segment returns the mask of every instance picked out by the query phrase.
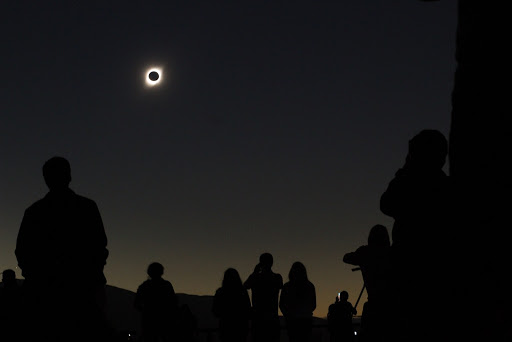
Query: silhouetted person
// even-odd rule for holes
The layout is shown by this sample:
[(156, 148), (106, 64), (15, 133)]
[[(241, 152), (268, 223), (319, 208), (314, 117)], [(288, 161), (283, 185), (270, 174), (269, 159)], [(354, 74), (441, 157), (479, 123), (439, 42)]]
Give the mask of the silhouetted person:
[(19, 333), (18, 328), (19, 328), (21, 292), (17, 282), (14, 270), (10, 269), (2, 271), (2, 283), (0, 287), (0, 340), (10, 341), (11, 339), (13, 342)]
[(222, 285), (215, 293), (212, 310), (214, 314), (219, 320), (219, 335), (222, 342), (243, 342), (247, 341), (249, 327), (251, 304), (247, 290), (243, 285), (241, 279), (237, 270), (233, 268), (228, 268), (224, 274)]
[(386, 227), (382, 225), (378, 224), (371, 228), (368, 238), (368, 243), (358, 248), (353, 252), (346, 253), (343, 258), (344, 263), (360, 266), (363, 279), (368, 296), (368, 299), (364, 306), (361, 321), (361, 332), (364, 336), (365, 341), (371, 341), (382, 340), (384, 336), (388, 336), (388, 332), (390, 313), (390, 306), (394, 304), (390, 299), (391, 290), (390, 285), (391, 268), (390, 253), (390, 238)]
[(78, 195), (68, 187), (72, 177), (69, 161), (61, 157), (53, 157), (43, 165), (43, 176), (49, 191), (46, 196), (33, 204), (25, 211), (18, 235), (15, 253), (24, 278), (23, 293), (25, 322), (22, 332), (29, 334), (25, 338), (29, 340), (39, 340), (42, 331), (53, 336), (55, 341), (69, 341), (71, 336), (78, 341), (87, 339), (89, 335), (95, 335), (97, 340), (102, 340), (107, 331), (104, 314), (106, 280), (103, 271), (108, 255), (106, 235), (98, 207), (93, 200)]
[(380, 208), (383, 213), (394, 218), (392, 234), (391, 260), (393, 297), (397, 310), (394, 315), (402, 314), (404, 318), (402, 325), (394, 331), (405, 339), (425, 340), (439, 337), (435, 328), (439, 319), (439, 310), (431, 304), (444, 301), (447, 294), (445, 286), (451, 286), (452, 282), (447, 268), (444, 264), (449, 264), (450, 254), (449, 248), (453, 248), (452, 244), (454, 240), (450, 212), (450, 205), (452, 201), (452, 188), (449, 177), (443, 172), (448, 150), (447, 141), (443, 134), (436, 130), (423, 130), (409, 141), (409, 149), (404, 166), (397, 171), (395, 177), (381, 197)]
[(178, 319), (178, 300), (173, 287), (169, 281), (162, 278), (164, 271), (164, 267), (159, 263), (156, 262), (149, 265), (147, 271), (149, 279), (145, 281), (138, 287), (135, 298), (134, 305), (137, 310), (141, 312), (142, 334), (144, 342), (166, 342), (173, 341), (179, 333), (177, 325)]
[(327, 319), (328, 321), (328, 327), (330, 334), (330, 342), (351, 342), (355, 341), (354, 328), (352, 321), (353, 316), (357, 314), (357, 310), (353, 306), (348, 300), (349, 296), (347, 291), (341, 291), (338, 297), (336, 297), (335, 302), (329, 306)]
[(313, 312), (316, 307), (316, 295), (315, 286), (309, 281), (305, 266), (300, 262), (294, 262), (289, 272), (289, 281), (285, 283), (281, 292), (279, 306), (285, 318), (287, 330), (290, 342), (310, 342), (312, 334), (312, 324)]
[(244, 283), (244, 287), (252, 290), (252, 318), (253, 340), (256, 342), (272, 342), (279, 341), (280, 337), (280, 325), (278, 313), (279, 292), (283, 286), (282, 275), (272, 272), (273, 258), (270, 253), (263, 253), (259, 259), (259, 264), (255, 267), (254, 271)]

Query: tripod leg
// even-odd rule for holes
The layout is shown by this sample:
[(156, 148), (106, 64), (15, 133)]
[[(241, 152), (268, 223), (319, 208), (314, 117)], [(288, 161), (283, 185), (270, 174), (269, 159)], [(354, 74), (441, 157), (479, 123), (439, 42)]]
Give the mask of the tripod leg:
[(363, 284), (363, 286), (361, 290), (357, 300), (354, 306), (354, 309), (356, 309), (358, 304), (365, 289), (365, 284)]

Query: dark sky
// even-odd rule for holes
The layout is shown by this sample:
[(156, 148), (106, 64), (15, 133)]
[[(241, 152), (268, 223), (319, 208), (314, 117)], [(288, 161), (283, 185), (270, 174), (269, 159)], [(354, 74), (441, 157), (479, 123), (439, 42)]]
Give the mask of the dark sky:
[[(391, 233), (392, 220), (379, 212), (379, 198), (396, 171), (404, 162), (408, 140), (422, 129), (431, 128), (449, 134), (456, 19), (456, 1), (435, 2), (370, 0), (366, 1), (260, 1), (256, 2), (190, 1), (168, 6), (148, 3), (94, 6), (87, 2), (54, 9), (45, 3), (24, 8), (14, 3), (1, 8), (0, 179), (0, 269), (16, 268), (15, 242), (24, 209), (47, 192), (40, 167), (53, 155), (66, 156), (72, 165), (72, 190), (95, 200), (100, 208), (109, 240), (110, 255), (105, 271), (109, 284), (134, 291), (145, 278), (147, 264), (159, 260), (166, 269), (164, 277), (172, 282), (177, 292), (213, 296), (226, 268), (235, 266), (244, 280), (252, 271), (262, 251), (274, 254), (274, 269), (286, 278), (293, 261), (303, 261), (319, 297), (315, 315), (324, 317), (338, 290), (347, 290), (354, 304), (362, 285), (360, 274), (341, 262), (342, 255), (365, 243), (370, 227), (381, 222)], [(145, 73), (153, 65), (162, 69), (162, 83), (149, 89), (145, 84)]]

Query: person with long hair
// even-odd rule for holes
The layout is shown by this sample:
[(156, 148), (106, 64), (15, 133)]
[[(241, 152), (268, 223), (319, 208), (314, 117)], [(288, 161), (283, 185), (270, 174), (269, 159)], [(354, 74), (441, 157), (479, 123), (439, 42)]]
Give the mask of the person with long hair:
[(233, 268), (228, 268), (225, 272), (221, 287), (215, 293), (212, 310), (213, 314), (219, 319), (219, 335), (221, 342), (246, 342), (249, 331), (249, 324), (251, 305), (247, 289), (245, 289), (239, 274), (237, 270)]
[(316, 292), (315, 287), (308, 279), (306, 268), (302, 262), (295, 262), (292, 266), (289, 273), (289, 281), (285, 283), (281, 292), (279, 307), (285, 318), (286, 322), (286, 326), (290, 342), (306, 342), (311, 340), (312, 332), (312, 322), (313, 312), (316, 307)]
[(367, 244), (359, 247), (354, 251), (346, 253), (343, 258), (343, 262), (360, 267), (364, 283), (368, 298), (363, 307), (361, 322), (361, 336), (364, 336), (364, 341), (381, 341), (392, 337), (384, 337), (389, 335), (390, 318), (394, 316), (390, 313), (393, 305), (394, 292), (390, 284), (391, 270), (391, 254), (390, 239), (388, 231), (386, 227), (380, 224), (376, 224), (370, 229)]

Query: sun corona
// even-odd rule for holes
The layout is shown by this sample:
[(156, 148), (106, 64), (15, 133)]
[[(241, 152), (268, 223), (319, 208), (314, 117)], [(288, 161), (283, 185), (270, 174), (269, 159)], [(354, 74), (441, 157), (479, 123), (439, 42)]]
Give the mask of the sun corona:
[(145, 82), (146, 86), (151, 87), (153, 87), (161, 83), (162, 79), (162, 69), (157, 67), (153, 67), (148, 69), (147, 69), (145, 73)]

